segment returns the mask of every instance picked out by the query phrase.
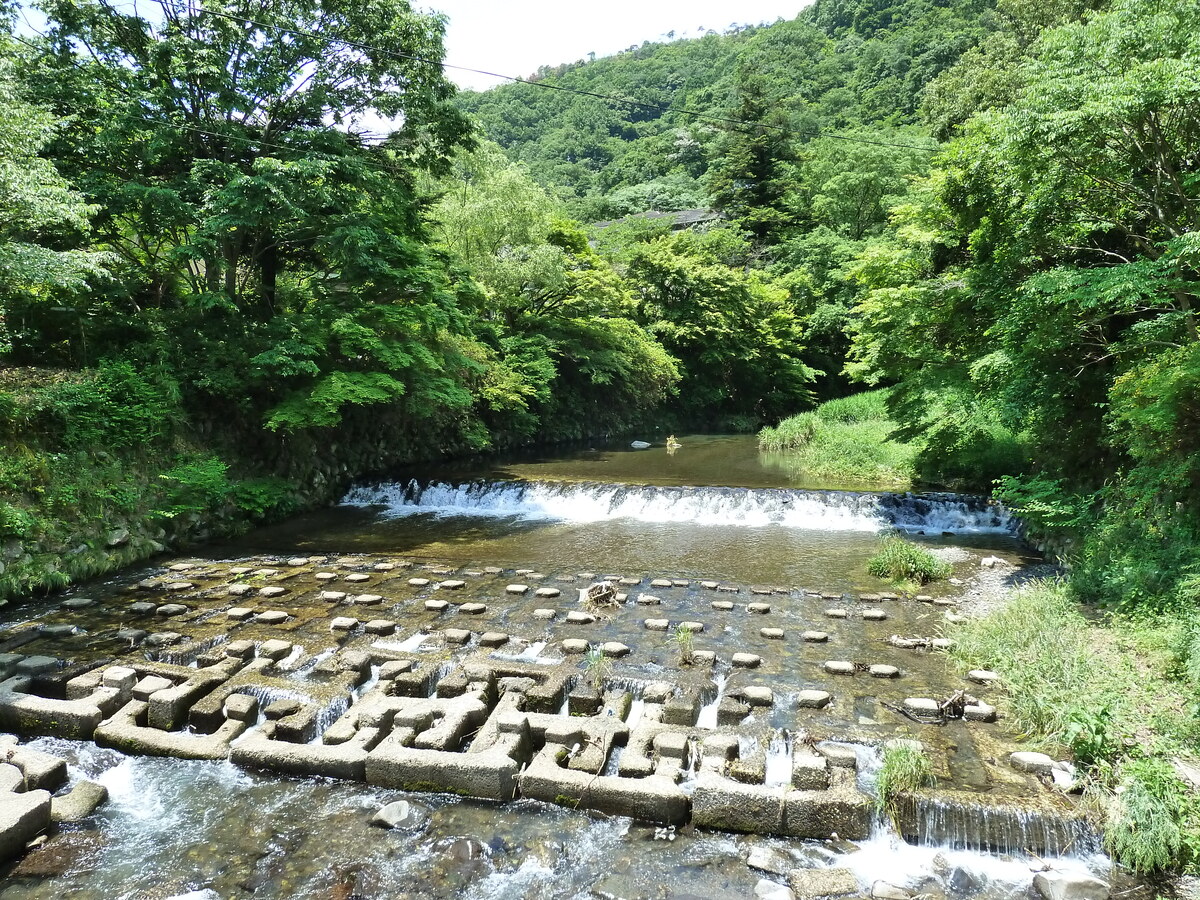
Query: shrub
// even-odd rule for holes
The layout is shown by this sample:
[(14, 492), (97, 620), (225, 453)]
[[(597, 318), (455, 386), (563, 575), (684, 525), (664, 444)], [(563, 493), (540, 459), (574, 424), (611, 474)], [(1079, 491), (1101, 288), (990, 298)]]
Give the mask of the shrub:
[(1184, 823), (1190, 814), (1187, 790), (1167, 761), (1160, 759), (1134, 759), (1122, 767), (1120, 789), (1114, 793), (1108, 805), (1105, 835), (1106, 847), (1114, 857), (1133, 871), (1144, 874), (1168, 869), (1186, 862), (1188, 838)]
[(926, 549), (897, 536), (888, 536), (883, 539), (878, 553), (868, 561), (867, 567), (870, 574), (880, 578), (885, 578), (897, 581), (910, 581), (922, 584), (950, 576), (952, 569), (951, 565), (938, 559)]

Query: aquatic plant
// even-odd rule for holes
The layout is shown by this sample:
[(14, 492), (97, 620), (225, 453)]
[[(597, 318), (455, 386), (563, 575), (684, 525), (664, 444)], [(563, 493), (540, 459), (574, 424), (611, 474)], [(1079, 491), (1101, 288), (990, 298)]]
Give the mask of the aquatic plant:
[(685, 623), (680, 623), (667, 641), (677, 649), (679, 665), (689, 665), (693, 661), (694, 651), (694, 637), (692, 629)]
[(934, 781), (929, 760), (922, 749), (912, 744), (902, 743), (885, 748), (881, 767), (876, 782), (876, 808), (894, 819), (897, 812), (897, 805), (900, 795), (907, 794), (932, 785)]
[(909, 581), (921, 585), (949, 576), (952, 571), (951, 565), (938, 559), (926, 549), (892, 534), (882, 540), (879, 551), (868, 561), (867, 568), (869, 573), (877, 577), (901, 581)]
[(611, 671), (611, 661), (598, 649), (591, 649), (586, 653), (583, 664), (586, 679), (598, 692), (602, 687), (603, 683)]

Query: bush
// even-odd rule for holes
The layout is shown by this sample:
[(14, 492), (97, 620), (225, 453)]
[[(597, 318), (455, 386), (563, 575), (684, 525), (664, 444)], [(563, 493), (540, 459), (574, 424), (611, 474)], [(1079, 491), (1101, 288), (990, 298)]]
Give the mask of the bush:
[(1190, 842), (1185, 822), (1194, 815), (1186, 788), (1166, 760), (1145, 758), (1133, 760), (1122, 767), (1120, 790), (1114, 793), (1108, 806), (1105, 839), (1106, 846), (1113, 857), (1135, 872), (1143, 874), (1166, 870), (1184, 864), (1196, 849), (1187, 847)]
[(911, 581), (921, 585), (949, 576), (953, 570), (951, 565), (938, 559), (929, 551), (898, 536), (889, 536), (884, 538), (878, 553), (868, 561), (867, 568), (869, 573), (877, 577), (900, 581)]

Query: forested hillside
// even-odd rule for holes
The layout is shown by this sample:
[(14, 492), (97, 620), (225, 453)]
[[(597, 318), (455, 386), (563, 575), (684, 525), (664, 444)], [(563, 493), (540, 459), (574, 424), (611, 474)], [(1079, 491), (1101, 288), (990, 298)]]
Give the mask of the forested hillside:
[[(92, 0), (44, 0), (45, 33), (16, 28), (16, 8), (6, 5), (0, 44), (0, 418), (6, 450), (0, 465), (1, 594), (56, 584), (150, 550), (332, 498), (355, 474), (420, 457), (612, 432), (651, 422), (660, 427), (754, 430), (865, 387), (883, 386), (921, 483), (997, 491), (1074, 565), (1074, 590), (1101, 603), (1157, 607), (1195, 600), (1200, 523), (1200, 358), (1195, 321), (1200, 2), (1190, 0), (819, 0), (789, 22), (637, 48), (478, 94), (457, 94), (441, 72), (442, 23), (399, 0), (346, 3), (159, 0), (142, 13)], [(673, 232), (661, 217), (590, 228), (597, 220), (700, 207), (720, 212), (718, 224)], [(400, 124), (383, 138), (359, 124), (376, 113)]]

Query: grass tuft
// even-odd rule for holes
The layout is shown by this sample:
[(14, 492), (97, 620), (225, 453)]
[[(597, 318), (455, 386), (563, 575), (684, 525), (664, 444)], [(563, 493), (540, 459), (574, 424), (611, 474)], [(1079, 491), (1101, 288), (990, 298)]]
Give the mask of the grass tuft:
[(922, 750), (907, 744), (898, 744), (884, 750), (882, 765), (876, 781), (876, 808), (894, 818), (898, 797), (902, 794), (911, 793), (934, 783), (930, 762)]
[(868, 572), (876, 577), (922, 585), (932, 581), (948, 577), (953, 571), (950, 564), (940, 560), (927, 550), (902, 538), (892, 535), (884, 538), (877, 553), (867, 563)]

